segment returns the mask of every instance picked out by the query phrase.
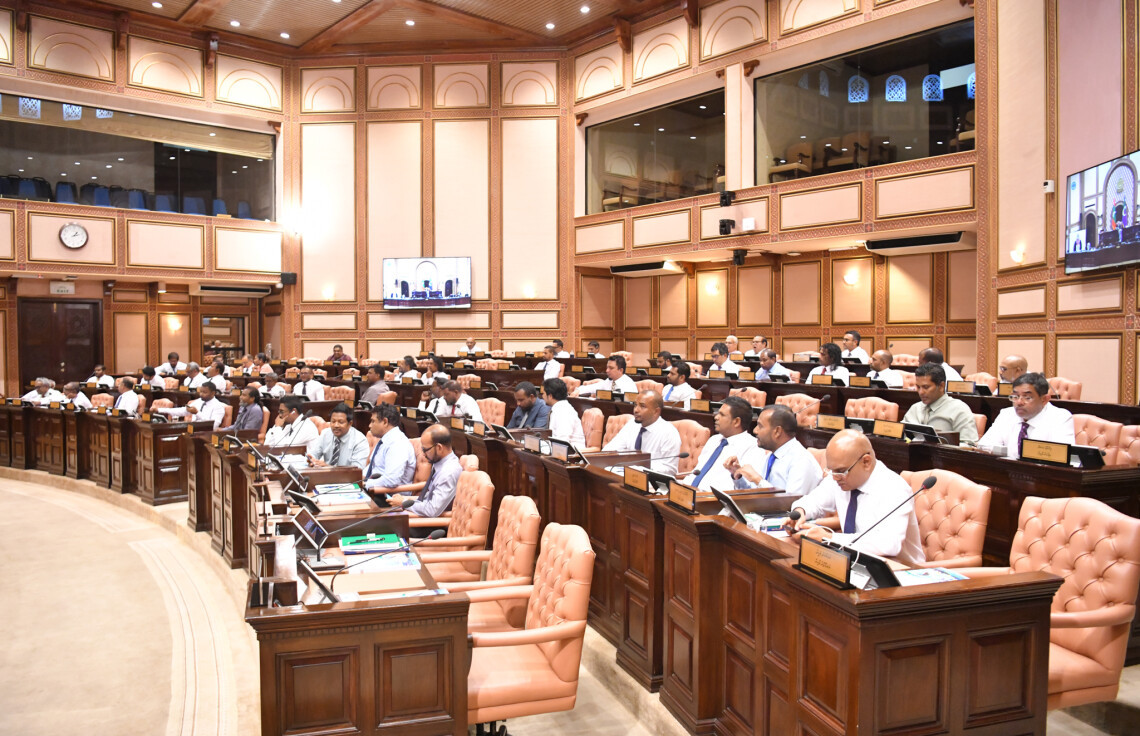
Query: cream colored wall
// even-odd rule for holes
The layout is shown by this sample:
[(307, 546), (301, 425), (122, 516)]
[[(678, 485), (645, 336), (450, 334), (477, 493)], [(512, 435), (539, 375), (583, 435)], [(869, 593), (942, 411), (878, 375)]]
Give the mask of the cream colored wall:
[(352, 123), (314, 123), (301, 126), (301, 231), (302, 235), (300, 284), (302, 302), (356, 301), (355, 264), (356, 260), (355, 159), (355, 142), (356, 126)]
[(434, 255), (441, 257), (471, 257), (473, 299), (488, 300), (490, 296), (490, 122), (485, 120), (435, 120), (434, 125), (434, 188), (433, 207), (434, 233)]
[(558, 159), (558, 118), (553, 118), (502, 121), (503, 159), (503, 201), (511, 204), (503, 208), (502, 258), (505, 272), (512, 273), (502, 281), (502, 298), (520, 300), (556, 300), (559, 294)]
[(1057, 375), (1083, 383), (1081, 400), (1117, 403), (1120, 399), (1120, 384), (1122, 376), (1122, 339), (1118, 336), (1095, 337), (1057, 336)]
[(114, 373), (134, 372), (147, 364), (148, 326), (148, 318), (146, 313), (115, 313), (113, 317), (114, 349), (113, 357), (108, 360), (108, 369)]
[(651, 303), (652, 280), (648, 278), (628, 278), (622, 280), (625, 302), (624, 307), (623, 320), (626, 327), (651, 327)]

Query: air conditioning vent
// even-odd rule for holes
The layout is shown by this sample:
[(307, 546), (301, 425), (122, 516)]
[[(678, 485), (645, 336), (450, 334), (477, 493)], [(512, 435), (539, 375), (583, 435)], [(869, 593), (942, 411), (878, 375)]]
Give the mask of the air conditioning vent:
[(866, 241), (866, 249), (870, 252), (885, 256), (895, 256), (967, 250), (976, 249), (977, 236), (975, 232), (969, 231), (960, 232)]
[(611, 266), (610, 271), (613, 276), (634, 277), (644, 277), (682, 273), (683, 269), (673, 261), (655, 261), (645, 263)]
[(213, 296), (260, 299), (271, 294), (273, 290), (271, 286), (250, 286), (207, 284), (195, 284), (190, 286), (190, 294), (194, 296)]

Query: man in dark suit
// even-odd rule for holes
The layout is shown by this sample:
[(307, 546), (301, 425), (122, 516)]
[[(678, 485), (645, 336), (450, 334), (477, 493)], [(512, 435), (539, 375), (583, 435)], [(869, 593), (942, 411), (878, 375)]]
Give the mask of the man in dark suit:
[(538, 400), (538, 388), (529, 382), (523, 382), (518, 384), (515, 390), (516, 408), (507, 426), (508, 429), (521, 428), (546, 429), (549, 423), (549, 406), (543, 401)]

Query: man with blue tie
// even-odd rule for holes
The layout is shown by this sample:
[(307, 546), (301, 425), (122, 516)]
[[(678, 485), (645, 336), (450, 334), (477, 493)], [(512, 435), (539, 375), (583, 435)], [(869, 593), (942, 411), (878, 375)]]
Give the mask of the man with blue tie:
[(729, 457), (724, 465), (735, 480), (735, 489), (747, 489), (763, 486), (781, 489), (790, 494), (804, 495), (819, 485), (824, 476), (817, 459), (796, 439), (797, 421), (795, 413), (783, 405), (772, 405), (762, 410), (755, 427), (756, 445), (767, 453), (756, 465), (751, 465), (737, 457)]
[(411, 442), (400, 429), (401, 417), (399, 409), (392, 404), (380, 403), (373, 409), (369, 429), (370, 433), (378, 439), (370, 454), (368, 463), (364, 469), (365, 487), (369, 492), (379, 495), (397, 491), (414, 492), (420, 489), (407, 487), (412, 483), (416, 465), (415, 453)]
[(711, 489), (725, 490), (733, 486), (732, 475), (723, 463), (731, 455), (749, 461), (752, 455), (760, 455), (759, 448), (749, 433), (752, 423), (752, 406), (740, 396), (729, 396), (723, 402), (714, 416), (714, 427), (716, 431), (705, 444), (700, 453), (693, 471), (684, 478), (683, 482), (705, 492)]
[(691, 373), (690, 365), (681, 361), (674, 361), (669, 367), (666, 377), (667, 384), (664, 388), (662, 399), (667, 402), (686, 402), (684, 408), (688, 408), (688, 401), (696, 396), (696, 392), (691, 385), (687, 383)]
[(550, 408), (545, 401), (538, 400), (538, 388), (530, 382), (520, 382), (515, 389), (516, 407), (507, 425), (508, 429), (545, 429), (549, 426)]

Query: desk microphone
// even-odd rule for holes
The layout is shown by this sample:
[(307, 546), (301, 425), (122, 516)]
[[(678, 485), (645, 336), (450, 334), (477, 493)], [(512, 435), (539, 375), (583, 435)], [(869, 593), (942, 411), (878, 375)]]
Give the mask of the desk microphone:
[(794, 412), (793, 413), (798, 417), (799, 413), (813, 406), (822, 402), (831, 397), (823, 396), (812, 401), (802, 407)]
[(440, 539), (446, 536), (446, 530), (442, 529), (436, 529), (426, 537), (408, 543), (399, 548), (383, 552), (373, 557), (369, 557), (363, 560), (347, 565), (336, 572), (330, 580), (329, 586), (330, 591), (334, 589), (336, 577), (343, 572), (348, 569), (386, 555), (395, 553), (406, 552), (424, 541)]
[[(642, 459), (631, 459), (629, 460), (620, 460), (616, 462), (607, 462), (607, 467), (621, 467), (646, 461)], [(659, 460), (682, 459), (690, 457), (690, 453), (686, 452), (682, 452), (673, 456), (655, 457), (651, 456), (649, 460), (650, 464), (654, 461)]]

